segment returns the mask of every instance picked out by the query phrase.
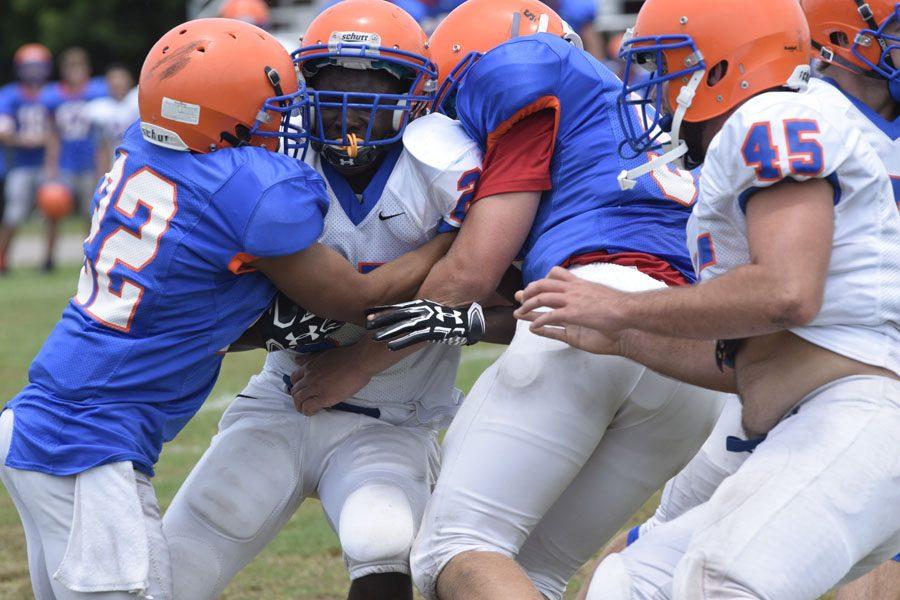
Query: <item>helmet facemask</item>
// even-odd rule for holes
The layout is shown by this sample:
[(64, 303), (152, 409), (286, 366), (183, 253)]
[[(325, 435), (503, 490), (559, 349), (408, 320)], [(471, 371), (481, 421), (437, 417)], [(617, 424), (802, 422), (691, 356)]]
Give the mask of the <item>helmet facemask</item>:
[[(366, 34), (372, 44), (341, 41), (304, 47), (292, 53), (294, 60), (303, 70), (304, 76), (315, 85), (308, 90), (310, 101), (303, 114), (303, 127), (314, 148), (335, 166), (343, 170), (363, 170), (378, 160), (389, 147), (401, 141), (405, 126), (432, 102), (437, 70), (428, 58), (394, 48), (388, 48), (377, 45), (380, 40), (376, 34)], [(398, 93), (378, 93), (322, 89), (315, 86), (317, 76), (325, 69), (334, 67), (360, 71), (385, 71), (401, 83), (402, 91)], [(338, 111), (340, 132), (331, 132), (322, 114)], [(367, 113), (368, 120), (364, 126), (365, 131), (353, 131), (353, 112)], [(385, 113), (390, 115), (390, 132), (376, 131), (376, 123), (382, 121)], [(346, 37), (347, 33), (335, 32), (337, 36)]]
[[(619, 120), (626, 137), (619, 148), (619, 154), (628, 161), (650, 153), (657, 153), (656, 157), (637, 168), (620, 173), (619, 182), (622, 189), (632, 189), (636, 184), (637, 178), (674, 161), (680, 167), (684, 167), (683, 157), (689, 152), (686, 141), (680, 138), (681, 125), (707, 70), (707, 65), (691, 37), (687, 35), (674, 35), (634, 37), (630, 29), (621, 43), (620, 57), (625, 61), (623, 85), (617, 104)], [(674, 113), (670, 114), (665, 102), (670, 84), (680, 86)], [(633, 76), (632, 69), (641, 69), (649, 73), (649, 78), (642, 79)], [(679, 57), (681, 64), (677, 64), (672, 55)]]
[[(888, 87), (893, 100), (900, 102), (900, 67), (892, 57), (892, 53), (900, 50), (900, 2), (898, 2), (891, 13), (880, 25), (875, 22), (867, 5), (860, 6), (860, 15), (865, 20), (868, 27), (861, 30), (854, 40), (851, 51), (855, 57), (869, 68), (871, 72), (887, 81)], [(869, 48), (873, 44), (878, 44), (881, 49), (879, 60), (875, 63), (865, 56), (863, 50)]]

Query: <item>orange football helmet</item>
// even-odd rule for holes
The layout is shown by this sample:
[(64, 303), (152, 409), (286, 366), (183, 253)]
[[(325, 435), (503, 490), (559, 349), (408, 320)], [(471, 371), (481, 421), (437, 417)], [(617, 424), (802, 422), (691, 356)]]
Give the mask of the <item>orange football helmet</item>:
[[(797, 0), (716, 0), (647, 0), (639, 12), (635, 26), (626, 35), (619, 55), (626, 61), (624, 78), (626, 82), (619, 100), (620, 121), (625, 130), (628, 145), (635, 155), (663, 150), (663, 154), (649, 165), (654, 169), (679, 159), (687, 153), (687, 144), (678, 138), (682, 121), (703, 122), (726, 113), (753, 96), (771, 88), (804, 86), (809, 77), (810, 43), (808, 24)], [(649, 77), (635, 78), (631, 71), (638, 68), (650, 71)], [(640, 118), (636, 122), (629, 113), (636, 109)]]
[(301, 83), (289, 54), (274, 37), (256, 26), (239, 20), (213, 18), (189, 21), (170, 30), (151, 49), (144, 63), (139, 80), (139, 104), (142, 134), (147, 141), (171, 149), (204, 153), (226, 146), (256, 145), (275, 151), (279, 146), (279, 138), (284, 139), (283, 150), (296, 155), (304, 147), (302, 131), (289, 124), (290, 116), (306, 105), (305, 88)]
[(17, 49), (14, 55), (14, 64), (22, 64), (32, 62), (50, 62), (52, 59), (51, 53), (47, 47), (38, 43), (29, 43), (21, 46)]
[(262, 28), (268, 28), (270, 15), (268, 4), (263, 0), (227, 0), (222, 7), (219, 16), (225, 18), (241, 20), (252, 24)]
[(74, 198), (71, 189), (66, 185), (59, 182), (54, 181), (41, 184), (38, 188), (36, 194), (36, 203), (40, 212), (49, 220), (56, 220), (61, 219), (69, 215), (74, 210)]
[(484, 54), (509, 39), (544, 32), (560, 36), (582, 48), (581, 39), (553, 9), (538, 0), (467, 0), (447, 15), (428, 39), (432, 58), (438, 67), (439, 85), (433, 110), (443, 112), (452, 110), (450, 101), (467, 69)]
[(821, 60), (851, 71), (857, 74), (872, 71), (889, 80), (898, 78), (897, 71), (900, 65), (896, 65), (889, 55), (890, 49), (900, 49), (900, 30), (891, 34), (885, 33), (885, 28), (891, 23), (900, 23), (900, 2), (893, 0), (801, 0), (800, 4), (809, 22), (812, 44)]
[[(292, 54), (306, 79), (314, 77), (321, 68), (332, 66), (363, 70), (370, 69), (384, 70), (403, 82), (406, 92), (399, 94), (374, 94), (309, 88), (310, 104), (309, 118), (304, 119), (310, 140), (315, 144), (323, 146), (330, 160), (338, 160), (345, 165), (359, 165), (373, 159), (377, 153), (375, 148), (389, 145), (401, 140), (403, 129), (420, 108), (431, 102), (437, 74), (428, 54), (426, 35), (415, 19), (398, 6), (384, 0), (344, 0), (329, 7), (314, 19), (301, 40), (304, 45)], [(327, 139), (322, 121), (322, 109), (336, 109), (341, 111), (341, 138)], [(373, 139), (372, 130), (378, 111), (390, 111), (393, 116), (393, 135), (380, 139)], [(370, 112), (366, 133), (360, 137), (348, 130), (348, 113), (351, 109)]]
[(19, 80), (29, 84), (41, 84), (49, 78), (52, 70), (52, 56), (48, 48), (38, 43), (28, 43), (19, 47), (16, 51), (13, 58), (16, 74)]

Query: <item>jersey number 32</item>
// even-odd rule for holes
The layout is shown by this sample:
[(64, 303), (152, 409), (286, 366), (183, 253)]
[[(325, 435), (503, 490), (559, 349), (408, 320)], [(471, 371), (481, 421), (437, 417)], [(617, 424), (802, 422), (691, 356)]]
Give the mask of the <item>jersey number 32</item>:
[[(85, 259), (74, 300), (90, 315), (105, 326), (128, 333), (144, 292), (144, 287), (128, 277), (128, 272), (137, 273), (149, 265), (157, 254), (162, 236), (168, 231), (170, 223), (177, 212), (177, 191), (174, 184), (147, 167), (141, 168), (128, 177), (117, 194), (128, 156), (122, 151), (96, 192), (98, 198), (92, 217), (91, 230), (85, 242), (85, 249), (94, 244), (110, 206), (128, 219), (133, 218), (141, 205), (149, 212), (148, 218), (134, 230), (120, 225), (103, 238), (96, 253), (87, 252), (94, 257)], [(122, 266), (111, 280), (110, 272), (118, 265)]]

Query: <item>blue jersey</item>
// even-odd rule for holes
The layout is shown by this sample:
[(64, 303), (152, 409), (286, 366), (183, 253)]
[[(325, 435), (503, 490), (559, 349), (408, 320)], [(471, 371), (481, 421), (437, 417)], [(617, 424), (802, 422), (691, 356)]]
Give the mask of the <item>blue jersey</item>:
[(76, 293), (30, 367), (28, 385), (8, 405), (17, 415), (7, 466), (67, 476), (109, 462), (132, 461), (137, 469), (151, 476), (163, 443), (172, 440), (202, 404), (216, 380), (222, 358), (218, 352), (233, 341), (269, 306), (276, 290), (265, 277), (241, 266), (251, 258), (293, 254), (315, 243), (321, 233), (327, 204), (324, 182), (311, 168), (286, 156), (255, 147), (222, 150), (206, 155), (164, 149), (144, 141), (137, 123), (127, 131), (112, 168), (93, 197), (93, 227), (84, 244), (85, 262)]
[[(16, 134), (37, 138), (45, 137), (49, 130), (49, 113), (42, 101), (41, 92), (35, 93), (18, 83), (11, 83), (4, 87), (0, 97), (0, 119), (9, 120)], [(11, 149), (10, 167), (38, 167), (43, 164), (44, 156), (44, 147), (34, 148), (15, 147)]]
[(641, 178), (634, 189), (622, 192), (617, 181), (618, 174), (648, 161), (649, 155), (626, 161), (617, 152), (624, 138), (616, 111), (616, 100), (622, 84), (605, 66), (567, 42), (547, 33), (513, 39), (490, 51), (469, 69), (458, 90), (457, 112), (466, 132), (487, 151), (512, 124), (541, 109), (556, 109), (558, 125), (551, 165), (552, 190), (544, 192), (531, 230), (521, 253), (524, 258), (523, 275), (526, 283), (544, 277), (552, 267), (565, 263), (568, 259), (597, 251), (647, 253), (667, 262), (691, 282), (694, 278), (685, 238), (686, 223), (697, 194), (695, 179), (688, 172), (663, 169)]
[(87, 105), (91, 100), (108, 96), (107, 84), (103, 78), (93, 78), (80, 89), (75, 90), (60, 82), (47, 85), (42, 94), (42, 101), (51, 113), (60, 139), (59, 167), (63, 170), (74, 172), (92, 171), (94, 167), (95, 144), (91, 129), (91, 120)]

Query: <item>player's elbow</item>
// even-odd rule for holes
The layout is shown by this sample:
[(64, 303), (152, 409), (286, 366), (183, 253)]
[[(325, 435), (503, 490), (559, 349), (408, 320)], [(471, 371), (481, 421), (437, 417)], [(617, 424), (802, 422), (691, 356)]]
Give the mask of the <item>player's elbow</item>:
[(770, 304), (768, 317), (771, 322), (781, 328), (786, 329), (805, 326), (811, 322), (820, 311), (822, 304), (822, 290), (815, 289), (811, 286), (795, 285), (789, 284), (777, 287)]
[(455, 297), (464, 298), (466, 302), (477, 301), (487, 297), (495, 290), (500, 280), (500, 276), (495, 276), (489, 268), (479, 268), (475, 269), (461, 265), (455, 266), (451, 264), (449, 275), (446, 285), (448, 289), (452, 289)]

